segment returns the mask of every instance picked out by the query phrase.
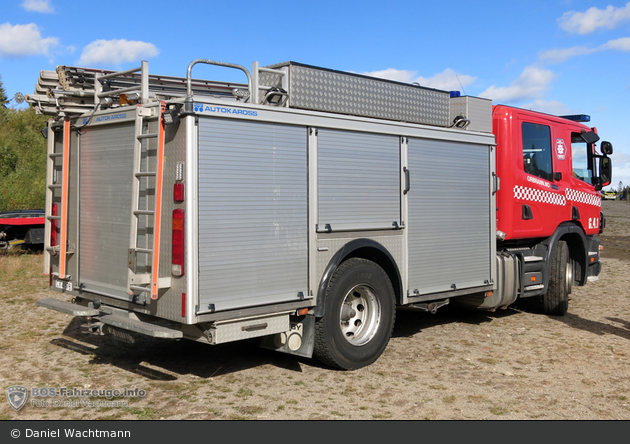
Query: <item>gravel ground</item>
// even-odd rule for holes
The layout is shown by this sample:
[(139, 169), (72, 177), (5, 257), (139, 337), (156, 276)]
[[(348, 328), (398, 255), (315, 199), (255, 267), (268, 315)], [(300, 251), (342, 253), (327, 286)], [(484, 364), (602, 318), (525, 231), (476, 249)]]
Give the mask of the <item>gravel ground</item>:
[[(0, 407), (0, 419), (221, 419), (253, 419), (276, 420), (298, 419), (407, 420), (415, 419), (526, 420), (630, 420), (630, 202), (602, 202), (608, 225), (602, 239), (603, 270), (599, 281), (573, 289), (568, 313), (563, 317), (544, 316), (535, 304), (523, 303), (492, 313), (467, 311), (447, 305), (434, 315), (399, 310), (393, 337), (383, 356), (372, 366), (351, 372), (334, 370), (311, 361), (258, 348), (256, 340), (213, 346), (187, 341), (175, 342), (145, 339), (134, 346), (80, 333), (80, 321), (35, 306), (36, 299), (52, 296), (46, 289), (49, 278), (41, 276), (41, 256), (1, 257), (5, 268), (0, 268), (0, 329), (4, 334), (0, 347), (0, 378), (5, 388), (17, 384), (28, 388), (139, 389), (146, 395), (108, 399), (104, 396), (33, 398), (18, 413), (5, 401)], [(93, 404), (80, 405), (81, 398)]]

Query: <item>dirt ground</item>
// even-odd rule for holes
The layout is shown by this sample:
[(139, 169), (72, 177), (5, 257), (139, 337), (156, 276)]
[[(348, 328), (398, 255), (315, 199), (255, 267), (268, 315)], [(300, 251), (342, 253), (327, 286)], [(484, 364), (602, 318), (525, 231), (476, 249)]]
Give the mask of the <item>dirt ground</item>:
[(30, 398), (28, 404), (17, 413), (6, 401), (0, 404), (0, 419), (220, 419), (304, 420), (309, 419), (371, 420), (452, 420), (630, 420), (630, 202), (602, 202), (608, 225), (601, 237), (603, 269), (599, 281), (573, 289), (568, 313), (563, 317), (545, 316), (535, 305), (522, 303), (493, 313), (467, 311), (447, 305), (434, 315), (399, 310), (393, 336), (383, 356), (372, 366), (351, 372), (333, 370), (312, 361), (258, 348), (256, 340), (212, 346), (186, 341), (144, 340), (136, 346), (80, 333), (80, 321), (35, 306), (36, 299), (52, 296), (46, 289), (49, 279), (41, 275), (41, 255), (1, 257), (5, 268), (0, 268), (0, 380), (5, 388), (17, 384), (28, 388), (141, 389), (147, 395), (106, 399), (104, 394), (90, 397), (92, 405), (77, 405), (81, 397)]

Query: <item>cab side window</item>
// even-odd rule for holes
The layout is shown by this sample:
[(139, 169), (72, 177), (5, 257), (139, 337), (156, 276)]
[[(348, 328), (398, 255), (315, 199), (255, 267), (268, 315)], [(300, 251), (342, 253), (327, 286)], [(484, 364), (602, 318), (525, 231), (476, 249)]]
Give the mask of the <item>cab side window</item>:
[(534, 175), (541, 178), (549, 181), (553, 180), (552, 150), (551, 143), (551, 134), (550, 127), (543, 125), (526, 122), (522, 122), (523, 153), (524, 171), (528, 174)]
[(571, 138), (572, 162), (573, 176), (589, 184), (593, 184), (592, 177), (593, 179), (592, 158), (590, 155), (591, 150), (591, 146), (584, 141), (579, 133), (572, 133)]

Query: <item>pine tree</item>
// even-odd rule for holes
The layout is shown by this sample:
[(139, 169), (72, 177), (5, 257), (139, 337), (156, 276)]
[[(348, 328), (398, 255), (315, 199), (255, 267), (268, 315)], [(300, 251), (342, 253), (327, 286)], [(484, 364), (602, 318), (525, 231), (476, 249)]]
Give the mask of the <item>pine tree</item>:
[(8, 107), (6, 106), (9, 102), (9, 100), (6, 95), (6, 94), (1, 78), (2, 78), (0, 74), (0, 106), (4, 107), (4, 108)]

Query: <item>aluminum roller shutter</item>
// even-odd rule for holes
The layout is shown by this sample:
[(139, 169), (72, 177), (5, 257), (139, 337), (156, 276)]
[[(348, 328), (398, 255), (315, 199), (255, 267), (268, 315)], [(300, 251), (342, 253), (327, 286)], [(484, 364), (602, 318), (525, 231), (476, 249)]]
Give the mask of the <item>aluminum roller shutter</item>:
[(199, 313), (208, 311), (211, 303), (217, 311), (256, 305), (298, 300), (298, 291), (307, 296), (308, 283), (307, 244), (307, 130), (303, 127), (215, 118), (199, 118)]
[(327, 224), (334, 230), (391, 229), (396, 224), (400, 224), (400, 144), (399, 137), (395, 136), (325, 129), (319, 129), (317, 141), (318, 147), (318, 231), (324, 231)]
[(80, 140), (80, 209), (79, 234), (80, 250), (79, 265), (80, 281), (86, 289), (106, 293), (121, 299), (130, 299), (126, 291), (128, 273), (127, 269), (131, 215), (131, 196), (133, 173), (134, 122), (83, 128)]
[(412, 293), (417, 289), (422, 294), (452, 290), (454, 284), (458, 290), (485, 285), (491, 278), (491, 267), (490, 208), (491, 203), (490, 176), (490, 152), (488, 146), (451, 142), (409, 139), (408, 158), (412, 186), (408, 196), (409, 220), (407, 224), (409, 240), (409, 289)]

